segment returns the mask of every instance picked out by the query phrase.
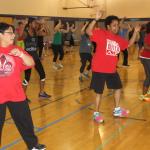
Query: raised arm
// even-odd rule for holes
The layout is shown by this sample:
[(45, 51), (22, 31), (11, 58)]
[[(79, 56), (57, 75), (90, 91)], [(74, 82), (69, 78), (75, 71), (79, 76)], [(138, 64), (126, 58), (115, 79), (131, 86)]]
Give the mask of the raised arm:
[(56, 32), (60, 31), (61, 25), (61, 21), (60, 19), (58, 23), (54, 28), (55, 33)]
[(97, 21), (102, 18), (103, 12), (102, 11), (98, 11), (96, 14), (96, 18), (90, 23), (86, 31), (86, 32), (90, 37), (92, 35), (92, 31)]
[(129, 32), (132, 31), (132, 28), (130, 24), (126, 22), (127, 27)]
[(71, 27), (71, 31), (74, 32), (77, 30), (77, 27), (75, 27), (74, 23)]
[(138, 23), (138, 26), (137, 24), (134, 30), (134, 32), (130, 40), (129, 39), (129, 43), (128, 47), (129, 47), (134, 44), (134, 43), (136, 40), (136, 38), (141, 28), (141, 27)]
[(120, 21), (119, 26), (122, 27), (122, 26), (125, 22), (126, 17), (123, 17)]
[(61, 29), (61, 32), (66, 33), (70, 32), (69, 31), (69, 23), (67, 22), (66, 21), (67, 29)]
[(82, 36), (86, 31), (85, 30), (88, 24), (89, 24), (88, 20), (84, 25), (81, 30), (81, 31)]

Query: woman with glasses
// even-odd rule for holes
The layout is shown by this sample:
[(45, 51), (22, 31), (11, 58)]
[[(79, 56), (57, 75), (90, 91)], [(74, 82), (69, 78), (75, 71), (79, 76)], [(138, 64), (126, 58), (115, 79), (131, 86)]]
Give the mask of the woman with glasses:
[(2, 131), (5, 119), (6, 113), (6, 108), (8, 108), (18, 130), (27, 146), (29, 150), (46, 150), (45, 145), (38, 144), (38, 140), (34, 132), (33, 122), (32, 119), (31, 114), (28, 103), (27, 103), (25, 94), (24, 93), (22, 86), (21, 73), (25, 70), (30, 68), (35, 65), (34, 64), (33, 58), (26, 52), (21, 48), (13, 45), (15, 36), (13, 28), (11, 25), (4, 23), (0, 23), (0, 85), (2, 85), (0, 89), (0, 144), (1, 146), (1, 141)]

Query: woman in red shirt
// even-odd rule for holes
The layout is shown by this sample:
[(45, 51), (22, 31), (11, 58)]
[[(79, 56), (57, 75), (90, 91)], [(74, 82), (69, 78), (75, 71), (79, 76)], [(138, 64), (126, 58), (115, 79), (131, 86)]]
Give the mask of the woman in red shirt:
[(148, 96), (150, 93), (149, 89), (148, 91), (150, 84), (150, 23), (149, 21), (146, 25), (146, 35), (144, 39), (144, 48), (141, 53), (140, 56), (141, 62), (143, 65), (145, 72), (146, 79), (144, 80), (143, 87), (143, 95), (140, 96), (140, 98), (141, 100), (150, 101), (150, 98)]
[(34, 62), (31, 56), (21, 48), (13, 45), (15, 36), (13, 28), (13, 26), (5, 23), (0, 23), (0, 86), (1, 84), (0, 93), (0, 141), (1, 143), (2, 129), (4, 124), (6, 113), (6, 107), (9, 107), (8, 108), (17, 128), (19, 131), (29, 150), (45, 150), (45, 146), (40, 144), (38, 144), (38, 140), (35, 134), (34, 133), (34, 129), (30, 111), (28, 103), (26, 100), (26, 95), (25, 97), (24, 91), (22, 87), (21, 73), (25, 70), (30, 68), (34, 66)]

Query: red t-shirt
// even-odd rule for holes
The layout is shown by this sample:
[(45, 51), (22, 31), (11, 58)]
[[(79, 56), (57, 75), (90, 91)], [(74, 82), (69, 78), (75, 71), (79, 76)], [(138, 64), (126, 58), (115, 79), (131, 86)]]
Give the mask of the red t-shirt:
[[(144, 47), (144, 50), (141, 52), (140, 57), (141, 58), (150, 59), (150, 50), (146, 50)], [(148, 45), (149, 47), (150, 45), (150, 33), (146, 35), (144, 39), (144, 43)]]
[(25, 66), (23, 63), (22, 59), (16, 56), (13, 56), (8, 54), (13, 48), (17, 48), (21, 50), (24, 53), (28, 55), (24, 50), (19, 47), (12, 45), (11, 45), (6, 48), (2, 47), (0, 47), (0, 104), (7, 103), (5, 102), (11, 101), (16, 102), (25, 100), (26, 97), (23, 90), (22, 86), (21, 73), (26, 69), (30, 68), (29, 66)]
[(92, 64), (92, 71), (96, 72), (107, 73), (115, 73), (116, 71), (116, 67), (118, 60), (117, 54), (121, 53), (119, 52), (125, 50), (128, 46), (128, 41), (120, 36), (114, 34), (109, 31), (102, 29), (97, 29), (93, 31), (93, 35), (91, 36), (91, 40), (95, 42), (96, 42), (97, 45), (95, 54), (93, 55)]

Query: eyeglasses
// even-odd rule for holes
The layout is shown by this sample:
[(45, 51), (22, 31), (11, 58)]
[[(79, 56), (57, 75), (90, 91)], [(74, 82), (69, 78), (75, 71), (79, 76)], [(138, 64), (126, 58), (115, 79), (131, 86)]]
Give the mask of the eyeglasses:
[(13, 32), (3, 32), (5, 33), (9, 33), (7, 34), (13, 35), (15, 33)]

